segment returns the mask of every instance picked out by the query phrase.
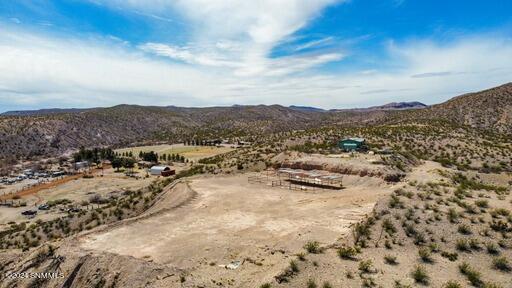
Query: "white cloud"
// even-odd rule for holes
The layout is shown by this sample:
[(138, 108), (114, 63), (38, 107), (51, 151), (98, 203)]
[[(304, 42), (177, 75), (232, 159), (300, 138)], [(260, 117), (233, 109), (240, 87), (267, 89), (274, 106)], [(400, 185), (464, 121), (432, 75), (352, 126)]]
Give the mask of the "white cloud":
[[(147, 43), (134, 48), (121, 39), (112, 38), (84, 40), (43, 35), (6, 26), (0, 30), (0, 111), (7, 107), (85, 107), (132, 103), (147, 105), (190, 105), (195, 106), (245, 104), (296, 104), (335, 108), (373, 105), (391, 101), (414, 100), (435, 103), (461, 93), (492, 87), (512, 80), (512, 40), (498, 35), (478, 35), (454, 40), (448, 44), (441, 44), (431, 40), (412, 41), (407, 43), (391, 43), (385, 48), (386, 52), (378, 66), (346, 72), (319, 72), (312, 69), (327, 63), (344, 59), (346, 53), (334, 50), (296, 54), (277, 58), (269, 56), (273, 48), (285, 41), (317, 15), (324, 7), (337, 1), (331, 0), (315, 1), (295, 0), (231, 1), (203, 0), (175, 1), (156, 1), (117, 0), (103, 3), (162, 17), (178, 12), (184, 15), (194, 29), (189, 44), (180, 46), (163, 43)], [(317, 46), (329, 41), (328, 37), (315, 42), (306, 43), (299, 50)]]
[[(162, 15), (179, 14), (188, 21), (193, 33), (191, 43), (185, 47), (179, 47), (161, 43), (148, 43), (140, 47), (146, 51), (152, 51), (159, 55), (193, 64), (212, 66), (231, 67), (235, 76), (245, 76), (279, 75), (285, 73), (294, 73), (331, 61), (336, 61), (342, 58), (340, 52), (334, 53), (330, 52), (325, 55), (303, 55), (297, 58), (289, 57), (285, 59), (273, 59), (268, 57), (273, 47), (284, 41), (318, 15), (325, 7), (343, 0), (262, 0), (256, 1), (234, 0), (182, 0), (174, 1), (152, 0), (141, 1), (133, 0), (126, 1), (116, 0), (102, 2), (107, 5)], [(280, 66), (282, 62), (290, 63), (289, 68), (284, 69)], [(310, 45), (317, 45), (322, 43), (310, 43)]]

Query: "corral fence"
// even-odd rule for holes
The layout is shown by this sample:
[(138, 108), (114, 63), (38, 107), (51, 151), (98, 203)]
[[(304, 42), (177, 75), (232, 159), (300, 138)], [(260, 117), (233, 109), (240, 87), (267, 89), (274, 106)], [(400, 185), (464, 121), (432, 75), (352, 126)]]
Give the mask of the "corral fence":
[(270, 181), (269, 180), (267, 177), (263, 176), (251, 176), (249, 177), (248, 178), (248, 182), (252, 184), (260, 183), (265, 184)]

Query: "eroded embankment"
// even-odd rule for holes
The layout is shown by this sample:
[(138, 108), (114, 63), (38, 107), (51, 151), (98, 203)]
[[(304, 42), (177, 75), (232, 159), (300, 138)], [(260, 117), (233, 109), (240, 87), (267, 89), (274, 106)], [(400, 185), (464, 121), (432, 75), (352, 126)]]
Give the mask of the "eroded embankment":
[[(351, 224), (359, 221), (372, 210), (375, 202), (381, 197), (390, 193), (392, 186), (377, 178), (350, 176), (345, 189), (338, 191), (295, 191), (248, 183), (248, 174), (232, 176), (199, 177), (188, 183), (177, 183), (164, 192), (155, 204), (140, 216), (96, 229), (56, 243), (53, 255), (40, 256), (24, 254), (15, 256), (27, 263), (39, 258), (44, 260), (26, 271), (43, 271), (55, 264), (55, 259), (65, 259), (58, 265), (65, 278), (46, 281), (48, 287), (61, 287), (65, 282), (67, 287), (93, 287), (97, 285), (127, 287), (209, 287), (213, 285), (229, 285), (233, 287), (255, 287), (263, 281), (271, 281), (287, 267), (289, 263), (308, 241), (318, 241), (324, 245), (329, 245), (349, 233)], [(19, 271), (24, 266), (12, 263), (8, 265), (8, 271)], [(225, 264), (240, 263), (236, 270), (226, 269)], [(29, 284), (28, 280), (13, 283)]]

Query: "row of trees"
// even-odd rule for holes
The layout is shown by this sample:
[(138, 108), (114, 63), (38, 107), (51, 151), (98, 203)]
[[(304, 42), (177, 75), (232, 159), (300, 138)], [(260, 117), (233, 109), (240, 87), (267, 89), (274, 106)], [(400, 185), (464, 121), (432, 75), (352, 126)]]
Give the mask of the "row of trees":
[(116, 157), (111, 161), (112, 165), (112, 167), (118, 170), (122, 167), (125, 168), (130, 169), (134, 168), (136, 162), (135, 159), (127, 157)]
[(154, 162), (158, 162), (158, 160), (163, 161), (168, 161), (179, 162), (184, 163), (189, 161), (187, 160), (186, 160), (184, 156), (177, 154), (168, 154), (164, 153), (160, 155), (154, 152), (155, 151), (145, 152), (141, 152), (143, 151), (139, 152), (139, 158), (145, 161)]
[(124, 157), (129, 157), (133, 158), (133, 152), (131, 151), (127, 151), (129, 152), (120, 152), (122, 153), (115, 152), (116, 157), (117, 156)]
[(116, 153), (110, 148), (99, 148), (87, 149), (83, 147), (81, 147), (78, 152), (74, 153), (73, 155), (73, 159), (75, 162), (79, 162), (86, 161), (99, 164), (102, 160), (107, 160), (111, 161), (116, 157)]
[(140, 157), (138, 158), (144, 161), (153, 162), (158, 162), (159, 156), (158, 158), (158, 154), (153, 151), (148, 152), (144, 152), (140, 151), (138, 156)]
[[(108, 160), (112, 162), (112, 167), (116, 169), (123, 168), (127, 168), (129, 169), (134, 168), (136, 161), (132, 151), (122, 152), (115, 152), (110, 148), (98, 148), (88, 149), (81, 147), (79, 151), (73, 154), (73, 160), (76, 162), (86, 161), (99, 164), (103, 160)], [(160, 161), (171, 161), (184, 163), (189, 161), (185, 157), (179, 154), (166, 154), (166, 153), (159, 155), (153, 151), (146, 152), (140, 151), (138, 155), (138, 158), (145, 161), (156, 163)]]
[(187, 161), (188, 163), (188, 161), (184, 156), (177, 154), (163, 154), (160, 156), (160, 160), (165, 161), (169, 161), (185, 163)]
[(185, 140), (183, 143), (184, 145), (189, 146), (216, 146), (214, 145), (219, 144), (222, 142), (219, 140), (209, 140), (197, 139), (194, 139), (190, 140)]

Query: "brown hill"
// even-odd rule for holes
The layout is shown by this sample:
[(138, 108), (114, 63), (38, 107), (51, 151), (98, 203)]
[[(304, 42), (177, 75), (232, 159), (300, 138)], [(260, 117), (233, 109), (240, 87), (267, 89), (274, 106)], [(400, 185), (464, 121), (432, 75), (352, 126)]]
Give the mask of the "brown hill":
[(194, 137), (213, 137), (217, 138), (246, 136), (335, 125), (361, 125), (401, 121), (405, 122), (441, 120), (512, 135), (512, 82), (505, 85), (480, 92), (463, 95), (452, 99), (444, 103), (422, 109), (393, 111), (353, 111), (349, 110), (335, 111), (320, 111), (297, 109), (275, 105), (270, 105), (195, 108), (169, 107), (153, 107), (129, 105), (121, 105), (108, 108), (96, 108), (65, 113), (58, 113), (17, 116), (0, 116), (0, 158), (8, 158), (31, 157), (43, 155), (55, 155), (84, 146), (124, 145), (135, 142), (158, 140), (177, 142)]
[(128, 105), (121, 105), (109, 108), (98, 108), (76, 113), (67, 113), (31, 116), (0, 116), (0, 158), (11, 157), (30, 157), (44, 155), (57, 154), (83, 146), (121, 145), (146, 140), (168, 140), (177, 142), (192, 137), (237, 136), (249, 134), (273, 132), (308, 128), (323, 121), (319, 114), (297, 111), (277, 105), (269, 106), (253, 106), (198, 108), (178, 108), (148, 107)]
[(409, 111), (399, 115), (407, 120), (418, 119), (438, 119), (445, 120), (459, 124), (465, 125), (480, 129), (489, 130), (500, 133), (512, 134), (512, 82), (504, 85), (479, 92), (462, 95), (451, 99), (443, 103), (431, 106), (425, 109)]

